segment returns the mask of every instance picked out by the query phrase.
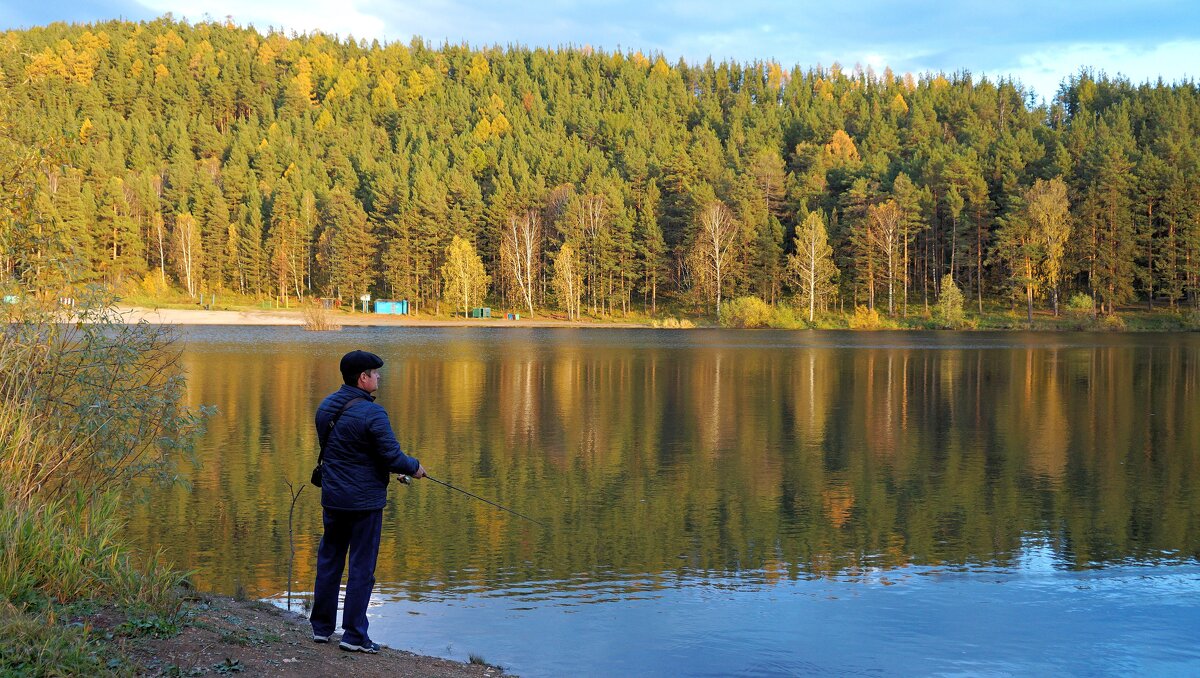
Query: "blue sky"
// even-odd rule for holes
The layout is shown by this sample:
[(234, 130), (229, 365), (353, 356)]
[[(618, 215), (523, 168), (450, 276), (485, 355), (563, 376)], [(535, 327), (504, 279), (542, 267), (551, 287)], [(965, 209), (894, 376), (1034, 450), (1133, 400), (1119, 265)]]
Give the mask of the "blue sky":
[(1054, 0), (911, 0), (902, 3), (877, 0), (710, 1), (550, 0), (516, 3), (499, 0), (77, 0), (0, 0), (0, 28), (19, 28), (59, 21), (80, 22), (112, 18), (149, 19), (168, 12), (191, 21), (232, 18), (238, 24), (303, 32), (315, 30), (360, 38), (408, 42), (415, 34), (438, 46), (444, 41), (481, 46), (518, 44), (533, 47), (571, 45), (660, 53), (669, 60), (775, 60), (786, 66), (840, 63), (847, 69), (857, 64), (912, 73), (966, 70), (993, 78), (1012, 77), (1032, 88), (1038, 96), (1052, 97), (1063, 78), (1087, 66), (1139, 82), (1161, 77), (1170, 82), (1200, 76), (1200, 3), (1195, 0), (1093, 0), (1089, 3)]

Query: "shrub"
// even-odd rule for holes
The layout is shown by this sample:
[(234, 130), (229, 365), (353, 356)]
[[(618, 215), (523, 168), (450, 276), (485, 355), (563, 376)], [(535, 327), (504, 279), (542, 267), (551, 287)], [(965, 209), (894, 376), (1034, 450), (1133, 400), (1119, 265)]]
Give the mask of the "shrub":
[(1200, 311), (1194, 310), (1184, 314), (1183, 320), (1184, 328), (1192, 330), (1200, 330)]
[(30, 301), (4, 306), (0, 336), (0, 490), (14, 501), (49, 500), (78, 490), (98, 495), (108, 489), (125, 487), (134, 477), (145, 475), (171, 480), (178, 460), (190, 457), (190, 441), (200, 432), (206, 411), (193, 412), (184, 405), (185, 387), (174, 330), (168, 325), (125, 324), (108, 295), (94, 291), (81, 295), (70, 318), (54, 305)]
[(304, 320), (304, 329), (312, 331), (324, 331), (341, 330), (340, 326), (333, 322), (331, 313), (320, 299), (311, 299), (302, 303), (302, 309)]
[(1095, 306), (1093, 298), (1091, 296), (1081, 292), (1077, 292), (1070, 297), (1065, 306), (1066, 310), (1070, 313), (1078, 315), (1085, 314), (1094, 315), (1095, 311)]
[(1098, 325), (1100, 329), (1107, 331), (1125, 331), (1127, 328), (1125, 321), (1120, 316), (1115, 313), (1111, 313), (1103, 316), (1099, 321)]
[(160, 299), (165, 297), (170, 291), (170, 286), (166, 283), (164, 273), (161, 269), (156, 268), (145, 275), (139, 283), (140, 291), (151, 298)]
[(775, 307), (769, 325), (770, 327), (778, 329), (803, 329), (808, 327), (808, 323), (801, 318), (797, 317), (794, 309), (787, 305), (782, 304)]
[(943, 327), (957, 329), (963, 326), (965, 318), (963, 296), (961, 291), (950, 274), (946, 274), (941, 280), (941, 291), (936, 310), (936, 317)]
[(848, 321), (850, 329), (861, 330), (873, 330), (882, 329), (884, 325), (880, 316), (876, 310), (861, 305), (855, 307), (855, 311)]
[[(52, 621), (54, 606), (85, 599), (104, 600), (171, 620), (181, 605), (175, 588), (184, 576), (154, 559), (141, 569), (120, 537), (122, 526), (115, 513), (121, 494), (137, 476), (173, 479), (177, 460), (189, 456), (193, 436), (199, 432), (206, 410), (194, 412), (184, 406), (185, 389), (172, 329), (164, 326), (125, 325), (106, 294), (84, 293), (69, 316), (54, 303), (38, 304), (36, 295), (24, 295), (23, 301), (3, 307), (0, 329), (0, 605), (9, 605), (16, 616), (4, 623), (11, 633), (18, 633), (45, 608)], [(40, 655), (32, 674), (73, 675), (78, 667), (71, 656)], [(55, 629), (29, 642), (65, 642)]]
[(661, 319), (653, 319), (652, 326), (657, 328), (672, 329), (687, 329), (695, 327), (693, 322), (685, 318), (666, 317)]
[(731, 300), (724, 305), (721, 316), (721, 324), (726, 327), (747, 328), (762, 328), (770, 325), (773, 315), (772, 307), (762, 300), (754, 296), (744, 296)]

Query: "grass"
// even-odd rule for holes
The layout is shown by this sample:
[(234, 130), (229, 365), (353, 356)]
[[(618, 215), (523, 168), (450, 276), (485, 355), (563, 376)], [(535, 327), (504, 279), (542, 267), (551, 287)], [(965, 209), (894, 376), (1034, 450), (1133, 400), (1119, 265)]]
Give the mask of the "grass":
[(6, 602), (0, 602), (0, 675), (17, 677), (30, 676), (83, 676), (130, 675), (134, 673), (128, 664), (86, 627), (57, 624), (50, 612), (31, 613)]
[(82, 500), (52, 502), (38, 506), (20, 506), (7, 501), (0, 505), (0, 675), (103, 675), (127, 673), (124, 662), (88, 627), (70, 622), (71, 617), (103, 605), (116, 605), (127, 619), (115, 629), (115, 635), (134, 637), (168, 637), (179, 632), (181, 600), (177, 588), (184, 575), (160, 564), (156, 558), (141, 566), (118, 538), (120, 523), (112, 516), (116, 500), (111, 496), (83, 506)]
[(502, 666), (490, 663), (486, 661), (479, 655), (470, 652), (469, 657), (469, 664), (490, 667), (500, 671), (505, 670)]

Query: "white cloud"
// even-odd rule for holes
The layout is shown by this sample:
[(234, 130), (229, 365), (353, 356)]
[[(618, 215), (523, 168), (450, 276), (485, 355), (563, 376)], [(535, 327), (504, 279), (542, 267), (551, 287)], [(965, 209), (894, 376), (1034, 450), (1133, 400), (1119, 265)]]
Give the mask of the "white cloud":
[(1146, 81), (1155, 82), (1160, 76), (1168, 83), (1197, 76), (1197, 67), (1200, 63), (1200, 40), (1170, 42), (1148, 47), (1140, 47), (1115, 43), (1063, 45), (1034, 52), (1022, 57), (1009, 69), (1008, 73), (1036, 91), (1037, 95), (1048, 100), (1054, 96), (1063, 79), (1078, 72), (1082, 66), (1115, 78), (1118, 74), (1128, 77), (1135, 85)]

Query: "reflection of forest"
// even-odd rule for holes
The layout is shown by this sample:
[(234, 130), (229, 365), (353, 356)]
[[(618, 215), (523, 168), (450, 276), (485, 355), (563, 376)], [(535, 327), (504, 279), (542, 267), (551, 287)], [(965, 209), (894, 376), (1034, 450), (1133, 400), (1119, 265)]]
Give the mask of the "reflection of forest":
[[(766, 578), (851, 574), (866, 567), (1011, 562), (1026, 537), (1045, 539), (1067, 566), (1159, 557), (1194, 558), (1200, 553), (1200, 424), (1195, 416), (1200, 374), (1195, 339), (1160, 340), (1153, 346), (1043, 347), (992, 349), (745, 347), (701, 340), (627, 345), (578, 339), (577, 335), (523, 335), (518, 339), (447, 333), (426, 345), (380, 346), (388, 362), (380, 395), (402, 442), (437, 476), (546, 521), (544, 530), (427, 483), (393, 489), (378, 577), (382, 585), (414, 590), (445, 586), (500, 587), (523, 581), (673, 576), (684, 570), (749, 571)], [(303, 483), (315, 458), (312, 407), (336, 382), (336, 356), (299, 349), (274, 353), (268, 363), (246, 345), (195, 345), (186, 356), (192, 404), (218, 404), (190, 492), (178, 488), (134, 509), (130, 527), (146, 545), (161, 544), (179, 564), (198, 569), (201, 585), (229, 591), (240, 583), (253, 593), (273, 594), (286, 586), (288, 501), (284, 478)], [(296, 588), (308, 588), (319, 525), (318, 492), (310, 486), (296, 506)]]

